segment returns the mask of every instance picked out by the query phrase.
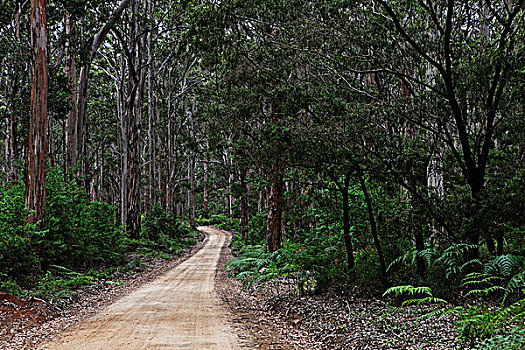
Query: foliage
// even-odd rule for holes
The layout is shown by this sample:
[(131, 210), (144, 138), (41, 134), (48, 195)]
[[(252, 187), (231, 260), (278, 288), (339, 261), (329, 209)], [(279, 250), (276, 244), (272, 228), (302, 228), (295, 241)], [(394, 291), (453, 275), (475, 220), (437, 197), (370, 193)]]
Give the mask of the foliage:
[[(243, 283), (243, 289), (253, 287), (263, 288), (265, 284), (271, 281), (282, 278), (293, 278), (297, 268), (291, 261), (290, 251), (286, 249), (282, 249), (272, 253), (266, 253), (263, 246), (245, 246), (242, 250), (242, 258), (237, 258), (229, 262), (226, 266), (227, 272)], [(280, 283), (276, 283), (277, 288)]]
[[(455, 317), (454, 323), (461, 340), (468, 343), (472, 346), (479, 340), (492, 339), (492, 341), (488, 341), (482, 346), (487, 346), (494, 341), (510, 341), (506, 338), (502, 338), (511, 326), (518, 335), (523, 331), (523, 321), (525, 318), (525, 299), (521, 299), (508, 306), (499, 305), (491, 307), (485, 304), (472, 304), (464, 306), (446, 307), (437, 309), (424, 314), (421, 318), (437, 317), (441, 318), (452, 315)], [(428, 287), (414, 287), (410, 285), (391, 287), (384, 294), (384, 296), (391, 295), (398, 297), (408, 295), (409, 299), (404, 301), (402, 305), (419, 304), (427, 302), (430, 303), (447, 303), (442, 299), (433, 297), (432, 290)], [(494, 280), (493, 276), (489, 276), (485, 274), (471, 274), (464, 280), (464, 285), (474, 285), (483, 284)], [(473, 290), (468, 294), (475, 295), (485, 295), (500, 289), (501, 287), (495, 289), (491, 286), (483, 289)], [(413, 298), (414, 295), (419, 295), (419, 298)]]
[(264, 284), (269, 281), (282, 278), (294, 280), (299, 294), (321, 293), (334, 284), (344, 282), (346, 278), (343, 254), (339, 248), (331, 244), (330, 240), (324, 240), (320, 238), (311, 238), (302, 244), (298, 244), (290, 241), (284, 243), (282, 248), (273, 253), (267, 253), (262, 245), (237, 245), (239, 257), (226, 264), (230, 274), (243, 281), (248, 286)]
[(160, 206), (155, 206), (152, 210), (147, 212), (142, 221), (142, 227), (141, 238), (149, 239), (156, 242), (161, 240), (164, 238), (179, 239), (189, 235), (192, 231), (190, 227), (182, 221), (178, 220), (174, 214), (163, 210)]
[(480, 350), (518, 350), (523, 348), (523, 344), (525, 344), (525, 329), (522, 327), (515, 327), (505, 334), (499, 335), (494, 336), (484, 340), (476, 345), (475, 349)]
[(97, 278), (88, 274), (82, 274), (61, 266), (52, 266), (37, 282), (33, 290), (31, 290), (31, 295), (38, 298), (55, 303), (71, 296), (74, 290), (90, 285), (96, 282)]
[(127, 261), (130, 253), (137, 251), (136, 259), (143, 257), (154, 257), (169, 258), (192, 246), (196, 241), (194, 233), (189, 226), (157, 207), (146, 215), (144, 219), (141, 240), (130, 240), (115, 222), (115, 209), (107, 203), (89, 201), (87, 196), (75, 181), (68, 181), (65, 175), (58, 170), (52, 169), (47, 173), (47, 190), (46, 213), (41, 232), (33, 225), (25, 225), (26, 213), (24, 209), (24, 185), (14, 183), (0, 190), (0, 290), (16, 295), (28, 293), (43, 299), (60, 299), (71, 294), (71, 291), (93, 282), (98, 278), (109, 278), (111, 274), (81, 273), (74, 270), (86, 271), (101, 266), (117, 266)]
[[(402, 302), (402, 306), (410, 305), (415, 304), (419, 305), (425, 303), (448, 303), (443, 299), (434, 297), (431, 288), (427, 287), (416, 287), (409, 285), (405, 285), (403, 286), (397, 286), (389, 288), (383, 295), (383, 297), (392, 294), (396, 297), (403, 295), (408, 295), (412, 297), (411, 299), (405, 300)], [(416, 299), (414, 296), (422, 296)]]

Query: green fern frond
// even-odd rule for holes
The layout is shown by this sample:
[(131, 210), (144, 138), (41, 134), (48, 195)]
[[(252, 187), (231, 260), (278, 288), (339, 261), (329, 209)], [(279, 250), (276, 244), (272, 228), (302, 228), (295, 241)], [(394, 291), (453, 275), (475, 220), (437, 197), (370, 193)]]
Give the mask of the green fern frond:
[(448, 302), (445, 300), (440, 298), (429, 296), (428, 297), (411, 299), (402, 302), (401, 306), (414, 305), (419, 305), (427, 303), (430, 304), (435, 304), (442, 303), (446, 304)]
[(483, 289), (476, 289), (472, 290), (465, 294), (465, 297), (472, 296), (472, 295), (477, 296), (485, 296), (489, 295), (498, 291), (505, 291), (505, 288), (500, 286), (493, 286)]
[(440, 264), (446, 267), (446, 279), (461, 272), (463, 268), (471, 264), (476, 263), (476, 260), (461, 264), (464, 258), (465, 254), (469, 251), (479, 247), (477, 245), (465, 244), (453, 244), (443, 252), (440, 257), (435, 260), (435, 264)]
[(504, 303), (508, 298), (509, 296), (515, 293), (525, 292), (525, 270), (521, 272), (512, 277), (508, 283), (507, 284), (505, 293), (503, 299)]
[(437, 317), (437, 320), (440, 320), (447, 316), (452, 315), (456, 315), (461, 312), (464, 308), (465, 307), (459, 306), (452, 308), (442, 308), (431, 311), (419, 317), (418, 316), (418, 320), (423, 320), (432, 318)]
[(389, 271), (393, 267), (397, 265), (405, 266), (409, 267), (415, 265), (417, 258), (423, 258), (427, 266), (431, 266), (435, 257), (436, 257), (437, 253), (436, 248), (430, 247), (420, 251), (416, 250), (412, 250), (398, 257), (388, 266), (387, 271)]
[(475, 272), (468, 274), (463, 280), (463, 284), (462, 282), (461, 287), (463, 287), (471, 285), (479, 285), (491, 283), (498, 283), (505, 279), (499, 276), (498, 276), (485, 273), (479, 273)]
[(421, 294), (425, 294), (429, 296), (432, 296), (431, 288), (427, 287), (415, 287), (411, 285), (402, 285), (400, 286), (395, 286), (388, 289), (383, 295), (383, 297), (393, 294), (397, 297), (398, 296), (407, 294), (410, 295)]
[(486, 264), (484, 269), (484, 273), (493, 274), (499, 273), (506, 278), (508, 278), (516, 271), (522, 268), (523, 261), (523, 257), (518, 256), (510, 254), (502, 255), (495, 258)]
[(432, 248), (427, 248), (420, 251), (417, 251), (417, 257), (424, 259), (425, 263), (426, 261), (427, 266), (432, 266), (433, 261), (435, 258), (437, 254), (437, 252), (435, 248), (431, 247)]
[(482, 260), (477, 259), (473, 259), (466, 262), (462, 265), (460, 267), (460, 271), (463, 271), (466, 267), (476, 265), (482, 266), (483, 265), (481, 261)]
[(504, 321), (508, 320), (517, 321), (522, 319), (525, 318), (525, 299), (521, 299), (500, 311), (499, 315), (498, 315), (501, 320)]
[(388, 267), (387, 266), (387, 271), (390, 271), (393, 267), (397, 265), (406, 266), (411, 266), (414, 264), (416, 251), (413, 250), (406, 253), (398, 257), (390, 263)]

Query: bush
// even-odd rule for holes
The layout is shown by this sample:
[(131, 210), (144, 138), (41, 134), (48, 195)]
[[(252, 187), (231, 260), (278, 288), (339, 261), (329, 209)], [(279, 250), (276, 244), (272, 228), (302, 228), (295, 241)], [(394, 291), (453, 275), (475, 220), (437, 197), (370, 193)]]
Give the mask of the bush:
[(178, 220), (173, 213), (165, 212), (160, 206), (156, 206), (143, 217), (142, 225), (141, 238), (148, 239), (157, 242), (167, 238), (172, 239), (180, 239), (186, 236), (192, 232), (192, 230), (190, 226)]
[(90, 202), (86, 193), (73, 181), (65, 182), (65, 175), (58, 170), (52, 170), (47, 174), (46, 193), (46, 209), (44, 226), (46, 230), (40, 241), (41, 249), (42, 266), (45, 270), (50, 265), (58, 265), (73, 268), (83, 267), (87, 265), (99, 264), (108, 262), (117, 263), (125, 258), (124, 254), (127, 248), (124, 244), (125, 234), (118, 226), (115, 220), (115, 208), (108, 204), (99, 202)]
[(26, 225), (27, 212), (24, 207), (24, 184), (12, 183), (0, 191), (0, 273), (23, 284), (32, 284), (40, 270), (46, 271), (49, 266), (58, 265), (70, 268), (82, 268), (106, 262), (117, 263), (124, 260), (127, 248), (125, 235), (115, 222), (115, 209), (110, 205), (98, 202), (90, 202), (88, 197), (74, 181), (66, 181), (63, 173), (52, 168), (47, 174), (46, 187), (46, 204), (44, 220), (41, 231), (37, 231), (35, 225)]
[(33, 273), (39, 261), (36, 249), (32, 241), (40, 235), (36, 230), (35, 225), (25, 225), (25, 220), (27, 212), (24, 206), (24, 184), (10, 183), (4, 189), (0, 189), (0, 275), (5, 275), (7, 280), (14, 279), (18, 276), (28, 276)]

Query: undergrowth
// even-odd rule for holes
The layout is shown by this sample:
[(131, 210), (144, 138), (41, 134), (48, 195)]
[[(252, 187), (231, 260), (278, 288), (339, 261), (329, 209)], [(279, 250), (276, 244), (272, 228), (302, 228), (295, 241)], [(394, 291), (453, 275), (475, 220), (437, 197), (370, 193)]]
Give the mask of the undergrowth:
[[(131, 272), (148, 260), (155, 258), (170, 259), (177, 256), (195, 244), (199, 235), (173, 215), (157, 207), (145, 214), (142, 219), (142, 228), (139, 239), (131, 239), (117, 223), (115, 208), (108, 204), (100, 202), (92, 202), (75, 181), (67, 181), (65, 175), (57, 170), (50, 170), (47, 175), (46, 190), (46, 206), (44, 222), (38, 226), (25, 224), (27, 213), (24, 206), (24, 185), (20, 183), (11, 183), (0, 189), (0, 291), (19, 297), (31, 296), (50, 301), (56, 301), (68, 298), (74, 290), (95, 283), (100, 280), (113, 281), (115, 272)], [(109, 283), (119, 283), (118, 280)]]

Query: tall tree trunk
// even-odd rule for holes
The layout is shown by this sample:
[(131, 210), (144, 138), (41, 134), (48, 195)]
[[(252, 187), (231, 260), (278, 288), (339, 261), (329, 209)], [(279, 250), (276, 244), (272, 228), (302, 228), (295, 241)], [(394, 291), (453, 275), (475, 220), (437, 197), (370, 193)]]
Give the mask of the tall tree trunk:
[(370, 227), (377, 253), (380, 265), (380, 271), (382, 280), (383, 288), (386, 290), (390, 285), (388, 278), (386, 264), (383, 252), (379, 238), (377, 228), (376, 222), (371, 199), (367, 188), (364, 176), (361, 172), (359, 178), (361, 186), (364, 196), (368, 214)]
[(282, 163), (278, 161), (272, 168), (273, 177), (268, 205), (267, 229), (266, 240), (266, 245), (269, 252), (277, 251), (281, 247), (282, 233), (281, 231), (282, 227), (282, 205), (283, 181), (283, 177), (282, 173), (283, 169)]
[(141, 182), (140, 165), (140, 119), (141, 117), (140, 110), (135, 107), (141, 108), (142, 91), (143, 77), (136, 69), (141, 66), (140, 45), (138, 38), (138, 24), (139, 0), (134, 0), (131, 7), (131, 16), (129, 41), (130, 49), (128, 56), (128, 86), (126, 116), (127, 122), (128, 142), (127, 146), (128, 150), (128, 176), (126, 180), (127, 194), (127, 203), (126, 230), (132, 238), (139, 238), (141, 226), (141, 190), (140, 186)]
[[(147, 37), (148, 42), (147, 43), (148, 77), (147, 86), (148, 84), (148, 140), (149, 162), (148, 166), (149, 176), (148, 194), (149, 202), (149, 210), (153, 209), (156, 201), (155, 194), (155, 139), (153, 121), (155, 109), (155, 102), (153, 92), (153, 76), (154, 72), (153, 57), (153, 49), (152, 30), (150, 30)], [(149, 0), (147, 3), (148, 7), (148, 14), (150, 21), (153, 21), (153, 0)]]
[(73, 42), (76, 40), (76, 21), (70, 15), (66, 15), (66, 33), (70, 38), (67, 44), (67, 57), (65, 67), (65, 73), (67, 77), (71, 94), (71, 108), (68, 113), (66, 124), (66, 134), (67, 152), (66, 157), (69, 169), (72, 170), (76, 165), (76, 161), (78, 157), (77, 116), (78, 111), (77, 104), (77, 79), (76, 58), (76, 54)]
[(203, 164), (203, 211), (204, 215), (207, 219), (208, 216), (209, 206), (209, 198), (208, 181), (209, 173), (208, 175), (209, 150), (209, 146), (208, 137), (205, 133), (205, 156)]
[[(208, 179), (208, 159), (206, 159), (203, 165), (203, 211), (206, 218), (208, 216), (209, 206), (209, 200)], [(207, 154), (206, 152), (206, 156), (207, 158)]]
[(86, 130), (86, 117), (89, 75), (92, 62), (100, 46), (110, 30), (121, 15), (124, 10), (132, 0), (122, 0), (117, 8), (95, 35), (88, 40), (90, 44), (87, 50), (87, 56), (80, 70), (80, 77), (77, 84), (76, 103), (73, 103), (71, 113), (68, 117), (68, 153), (67, 158), (71, 168), (77, 165), (78, 161), (84, 159), (86, 149), (85, 144), (87, 139)]
[[(163, 182), (166, 176), (164, 170), (163, 154), (165, 154), (163, 148), (164, 143), (162, 141), (162, 133), (158, 132), (157, 135), (157, 149), (158, 153), (157, 158), (157, 188), (161, 201), (160, 205), (167, 211), (167, 207), (166, 194), (162, 191), (164, 191), (165, 187)], [(161, 115), (156, 107), (156, 119), (157, 125), (161, 125)]]
[(191, 155), (188, 165), (188, 174), (190, 182), (190, 187), (188, 193), (188, 205), (190, 213), (190, 223), (191, 227), (196, 227), (196, 219), (195, 196), (195, 155)]
[(120, 64), (120, 76), (121, 74), (117, 98), (117, 105), (120, 122), (121, 155), (120, 180), (120, 222), (122, 227), (126, 227), (126, 220), (128, 211), (127, 198), (127, 187), (129, 151), (128, 148), (128, 129), (126, 116), (127, 106), (125, 99), (125, 93), (124, 84), (126, 71), (124, 57), (121, 57)]
[(53, 134), (55, 126), (55, 120), (54, 118), (51, 114), (48, 118), (48, 137), (47, 135), (48, 143), (48, 156), (47, 156), (49, 164), (51, 168), (55, 168), (56, 164), (56, 146), (54, 134)]
[(247, 191), (246, 174), (246, 169), (243, 167), (241, 167), (239, 172), (241, 188), (242, 193), (240, 199), (240, 232), (243, 238), (247, 238), (248, 228), (248, 206), (247, 195), (248, 189)]
[[(196, 153), (197, 149), (193, 148), (190, 151), (191, 154), (189, 158), (189, 179), (190, 183), (189, 196), (189, 203), (188, 203), (190, 214), (190, 224), (192, 227), (196, 227), (196, 219), (195, 196), (195, 179)], [(189, 124), (190, 128), (190, 134), (193, 144), (196, 145), (197, 143), (195, 131), (196, 105), (196, 97), (194, 96), (192, 97), (191, 112), (191, 119)]]
[[(274, 139), (272, 146), (275, 159), (273, 164), (271, 173), (272, 181), (269, 197), (267, 201), (268, 205), (267, 230), (266, 237), (266, 247), (269, 252), (273, 252), (279, 250), (281, 246), (282, 234), (282, 209), (283, 179), (284, 163), (281, 155), (278, 149), (279, 145), (277, 139)], [(272, 123), (276, 126), (281, 117), (281, 112), (279, 107), (274, 102), (272, 105)]]
[[(13, 78), (11, 82), (11, 99), (8, 122), (7, 130), (6, 155), (8, 159), (6, 162), (7, 170), (8, 180), (15, 181), (18, 177), (18, 170), (17, 165), (18, 161), (17, 138), (17, 126), (20, 113), (20, 105), (17, 101), (21, 101), (20, 90), (20, 82), (18, 79), (20, 72), (18, 62), (15, 62), (15, 66), (12, 75)], [(22, 12), (21, 4), (19, 4), (15, 17), (15, 37), (17, 42), (21, 43), (20, 24), (20, 19)]]
[(350, 234), (350, 219), (349, 210), (350, 212), (349, 203), (349, 192), (350, 174), (346, 174), (344, 181), (344, 184), (341, 189), (343, 209), (343, 234), (344, 240), (347, 256), (347, 264), (349, 269), (349, 273), (352, 274), (352, 270), (354, 269), (355, 265), (353, 250), (352, 238)]
[(28, 223), (35, 224), (42, 223), (44, 218), (45, 202), (45, 182), (47, 147), (47, 103), (48, 81), (47, 54), (47, 34), (45, 4), (45, 0), (31, 0), (31, 26), (32, 66), (31, 106), (30, 115), (30, 125), (27, 178), (26, 184), (25, 203), (26, 208), (29, 210)]

